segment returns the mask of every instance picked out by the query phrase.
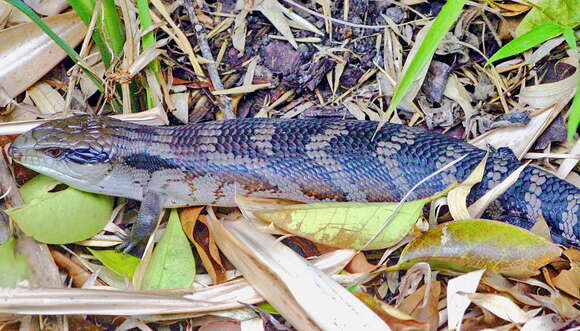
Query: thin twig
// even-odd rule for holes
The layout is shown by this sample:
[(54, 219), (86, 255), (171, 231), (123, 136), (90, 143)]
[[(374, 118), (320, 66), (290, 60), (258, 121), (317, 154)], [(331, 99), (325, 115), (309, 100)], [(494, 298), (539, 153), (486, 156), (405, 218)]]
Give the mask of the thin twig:
[[(188, 12), (189, 17), (192, 23), (202, 55), (206, 59), (210, 61), (207, 65), (209, 76), (213, 86), (216, 91), (225, 89), (219, 76), (216, 64), (209, 45), (207, 39), (204, 26), (199, 21), (195, 13), (194, 5), (191, 0), (186, 0), (184, 4)], [(233, 107), (231, 99), (227, 96), (221, 95), (217, 97), (220, 98), (223, 105), (222, 111), (226, 119), (234, 119), (235, 115), (233, 111)]]

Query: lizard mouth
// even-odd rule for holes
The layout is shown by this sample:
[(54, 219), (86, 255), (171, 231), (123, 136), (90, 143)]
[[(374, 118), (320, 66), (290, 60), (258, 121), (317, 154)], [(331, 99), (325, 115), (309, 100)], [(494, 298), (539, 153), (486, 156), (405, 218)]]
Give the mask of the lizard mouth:
[(17, 161), (17, 162), (21, 160), (23, 155), (21, 150), (12, 143), (9, 147), (8, 150), (8, 154), (12, 160)]
[(23, 134), (17, 138), (13, 141), (8, 149), (8, 153), (10, 157), (14, 160), (18, 162), (22, 161), (26, 156), (30, 156), (30, 152), (34, 150), (35, 142), (27, 136), (29, 134)]

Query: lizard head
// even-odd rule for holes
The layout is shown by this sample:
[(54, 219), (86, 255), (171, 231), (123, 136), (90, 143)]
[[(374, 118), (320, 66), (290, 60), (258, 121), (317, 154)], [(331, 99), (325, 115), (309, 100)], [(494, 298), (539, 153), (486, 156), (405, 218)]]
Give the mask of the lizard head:
[(9, 150), (11, 157), (17, 162), (33, 170), (61, 181), (70, 185), (80, 188), (98, 183), (108, 174), (111, 168), (112, 152), (110, 135), (114, 130), (109, 125), (112, 120), (101, 117), (93, 117), (84, 115), (53, 121), (43, 124), (20, 136), (13, 142)]

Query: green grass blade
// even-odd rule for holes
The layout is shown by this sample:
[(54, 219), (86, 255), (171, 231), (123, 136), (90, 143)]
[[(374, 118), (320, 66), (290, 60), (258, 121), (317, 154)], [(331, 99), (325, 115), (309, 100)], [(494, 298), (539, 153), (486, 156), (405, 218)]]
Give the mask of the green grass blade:
[(495, 61), (519, 54), (537, 45), (562, 33), (564, 28), (557, 24), (549, 22), (542, 25), (512, 40), (497, 51), (486, 63), (487, 65)]
[[(150, 13), (149, 4), (149, 0), (137, 0), (137, 7), (138, 7), (141, 30), (146, 30), (150, 28), (153, 24), (152, 18)], [(143, 51), (150, 47), (153, 47), (156, 43), (156, 38), (154, 32), (149, 32), (142, 36), (142, 45)], [(159, 74), (159, 62), (156, 58), (149, 65), (153, 72), (157, 75)]]
[(465, 3), (465, 0), (448, 0), (437, 16), (427, 35), (404, 75), (396, 88), (395, 92), (382, 122), (388, 120), (398, 105), (403, 99), (424, 67), (429, 64), (439, 44), (451, 27), (455, 22), (460, 14)]
[(102, 4), (103, 4), (104, 21), (105, 35), (115, 55), (118, 56), (122, 53), (125, 41), (125, 37), (124, 32), (119, 14), (115, 5), (115, 0), (103, 0)]
[(577, 131), (580, 124), (580, 80), (579, 78), (577, 85), (576, 93), (573, 100), (569, 117), (567, 135), (569, 141), (572, 141), (574, 135)]
[[(79, 16), (84, 23), (88, 26), (90, 23), (95, 7), (95, 0), (68, 0), (71, 6)], [(110, 52), (103, 38), (102, 33), (101, 25), (97, 19), (97, 26), (93, 33), (92, 38), (100, 52), (102, 60), (106, 68), (110, 67), (112, 57)]]
[(78, 53), (67, 43), (55, 33), (51, 30), (33, 10), (21, 0), (6, 0), (6, 2), (10, 4), (16, 8), (32, 20), (36, 24), (58, 45), (62, 48), (65, 52), (76, 64), (80, 66), (97, 87), (100, 91), (104, 91), (103, 83), (86, 68), (80, 64), (80, 57)]
[[(568, 123), (567, 137), (570, 142), (573, 139), (574, 135), (577, 131), (580, 124), (580, 76), (579, 76), (575, 95), (570, 109), (570, 113)], [(566, 27), (563, 32), (564, 37), (571, 50), (572, 50), (577, 59), (580, 57), (576, 43), (575, 33), (572, 28)], [(580, 71), (580, 66), (575, 69)]]

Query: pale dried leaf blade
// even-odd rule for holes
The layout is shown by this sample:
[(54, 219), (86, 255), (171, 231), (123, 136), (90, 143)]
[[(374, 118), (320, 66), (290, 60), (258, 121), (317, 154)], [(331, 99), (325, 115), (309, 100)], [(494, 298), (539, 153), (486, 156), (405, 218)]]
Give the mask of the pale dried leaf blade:
[(454, 220), (470, 219), (472, 217), (467, 207), (467, 198), (473, 186), (481, 181), (485, 172), (485, 168), (489, 153), (487, 153), (465, 181), (449, 192), (447, 196), (449, 210)]
[(530, 162), (530, 160), (520, 166), (501, 182), (488, 191), (481, 197), (471, 205), (468, 208), (469, 213), (475, 218), (479, 218), (484, 212), (490, 204), (509, 189), (518, 179), (520, 175)]
[(468, 120), (476, 113), (472, 105), (472, 99), (471, 95), (460, 82), (456, 75), (452, 74), (449, 77), (447, 84), (445, 88), (444, 95), (453, 100), (457, 102), (463, 110), (465, 114), (465, 119)]
[(281, 5), (275, 0), (263, 0), (254, 8), (261, 12), (274, 26), (290, 43), (293, 47), (297, 49), (298, 47), (297, 43), (289, 26), (288, 22), (281, 9)]
[(560, 317), (556, 314), (549, 314), (545, 315), (539, 316), (529, 320), (524, 325), (519, 331), (527, 331), (548, 330), (555, 330), (560, 329), (563, 323)]
[(310, 267), (303, 259), (268, 235), (258, 231), (245, 219), (227, 222), (211, 219), (209, 223), (211, 228), (222, 251), (235, 266), (243, 273), (245, 278), (280, 312), (298, 329), (316, 329), (353, 330), (367, 328), (389, 330), (388, 326), (375, 314), (362, 303), (334, 281), (319, 271)]
[[(405, 61), (402, 71), (400, 78), (405, 75), (418, 51), (423, 41), (427, 37), (430, 27), (431, 29), (432, 22), (430, 22), (422, 27), (420, 31), (417, 34), (415, 42)], [(404, 98), (407, 102), (411, 103), (411, 100), (415, 99), (420, 89), (427, 74), (428, 70), (430, 66), (431, 58), (428, 62), (424, 67), (419, 74), (415, 77), (414, 82), (415, 82), (406, 94)]]
[[(27, 23), (0, 31), (0, 84), (11, 98), (15, 97), (37, 81), (65, 57), (65, 52), (34, 23)], [(81, 42), (86, 32), (86, 28), (78, 16), (73, 11), (47, 18), (43, 20), (50, 28), (71, 46), (75, 46)]]
[(237, 87), (229, 88), (230, 89), (216, 90), (212, 91), (212, 94), (217, 95), (221, 95), (242, 94), (246, 94), (254, 92), (261, 89), (264, 89), (272, 87), (269, 83), (265, 83), (263, 84), (259, 84), (245, 85)]
[[(114, 115), (111, 117), (143, 125), (167, 125), (168, 123), (167, 115), (161, 107), (156, 107), (149, 110), (137, 113)], [(0, 136), (5, 135), (18, 135), (27, 132), (44, 123), (48, 122), (48, 120), (26, 120), (28, 121), (23, 121), (4, 123), (0, 123)]]
[(462, 319), (471, 301), (457, 292), (470, 293), (475, 293), (483, 274), (485, 270), (478, 270), (457, 277), (450, 280), (447, 287), (447, 303), (448, 321), (449, 329), (451, 330), (455, 329), (460, 330)]
[[(567, 177), (568, 175), (572, 173), (572, 171), (578, 162), (580, 160), (572, 158), (566, 158), (561, 164), (558, 169), (556, 173), (556, 176), (563, 179)], [(577, 140), (572, 149), (569, 154), (580, 154), (580, 139), (578, 140)]]
[(566, 78), (556, 82), (540, 84), (531, 86), (524, 86), (521, 91), (519, 98), (520, 103), (529, 105), (535, 108), (540, 109), (553, 105), (562, 101), (562, 98), (568, 98), (571, 93), (573, 95), (577, 85), (578, 78), (580, 77), (579, 66), (573, 58), (566, 58), (562, 62), (573, 66), (577, 69), (573, 74)]
[(506, 297), (500, 295), (494, 294), (472, 293), (474, 294), (465, 294), (473, 303), (489, 311), (500, 318), (513, 323), (525, 323), (531, 318), (527, 313), (520, 308), (512, 301)]
[(49, 84), (45, 83), (37, 83), (28, 89), (28, 93), (30, 97), (34, 102), (39, 111), (43, 114), (47, 114), (48, 115), (58, 113), (64, 111), (65, 105), (65, 101), (61, 94), (60, 94), (53, 88)]
[(280, 3), (276, 2), (282, 12), (286, 15), (298, 26), (303, 30), (307, 30), (322, 36), (324, 35), (324, 33), (311, 23), (305, 19), (294, 12), (283, 6)]
[[(29, 289), (0, 289), (0, 310), (4, 313), (30, 315), (70, 315), (77, 314), (100, 315), (139, 315), (148, 320), (160, 319), (160, 316), (150, 317), (143, 315), (157, 314), (195, 313), (199, 314), (214, 313), (218, 311), (245, 307), (245, 304), (256, 304), (264, 300), (247, 281), (241, 279), (218, 285), (197, 289), (195, 293), (181, 296), (177, 295), (172, 291), (159, 291), (167, 294), (149, 294), (142, 292), (100, 289), (78, 289), (74, 288), (56, 289), (39, 288)], [(349, 250), (337, 250), (311, 260), (313, 265), (328, 273), (334, 274), (340, 271), (350, 260), (356, 252)]]
[(246, 17), (248, 13), (247, 11), (242, 11), (236, 15), (234, 28), (232, 36), (232, 43), (235, 49), (237, 49), (242, 55), (244, 54), (246, 39), (247, 28), (247, 24)]

